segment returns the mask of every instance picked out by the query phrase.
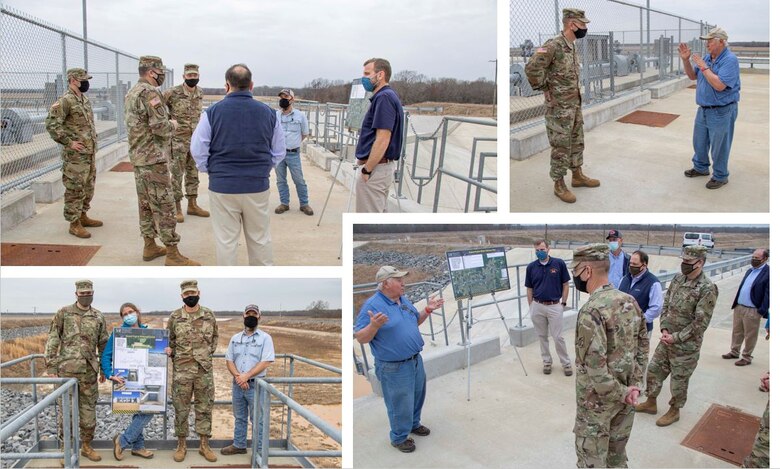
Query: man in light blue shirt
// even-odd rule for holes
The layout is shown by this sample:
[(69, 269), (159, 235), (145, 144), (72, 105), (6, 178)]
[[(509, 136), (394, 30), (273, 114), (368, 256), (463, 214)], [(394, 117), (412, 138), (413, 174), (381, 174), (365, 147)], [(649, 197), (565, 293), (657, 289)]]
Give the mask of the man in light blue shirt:
[(609, 282), (614, 288), (619, 289), (620, 283), (624, 276), (628, 274), (629, 257), (622, 249), (623, 240), (620, 231), (616, 229), (612, 229), (608, 233), (606, 237), (609, 247), (609, 255), (610, 265), (608, 275)]
[(769, 249), (759, 248), (754, 251), (751, 260), (751, 267), (744, 276), (732, 305), (733, 313), (733, 323), (731, 349), (729, 353), (722, 355), (723, 359), (733, 359), (740, 358), (740, 349), (744, 343), (741, 354), (741, 359), (734, 363), (737, 367), (751, 364), (753, 358), (752, 353), (756, 345), (761, 318), (768, 319), (769, 315), (770, 294), (769, 290), (770, 284), (769, 266), (767, 262), (769, 257)]
[(228, 369), (234, 378), (232, 390), (233, 412), (235, 418), (233, 443), (220, 451), (222, 455), (243, 454), (247, 453), (247, 413), (252, 420), (253, 426), (257, 423), (259, 429), (257, 446), (259, 451), (262, 443), (262, 409), (260, 413), (260, 421), (255, 423), (253, 419), (253, 406), (255, 379), (264, 377), (268, 366), (276, 360), (272, 338), (266, 333), (257, 328), (261, 314), (258, 306), (251, 304), (245, 308), (244, 317), (244, 331), (235, 334), (231, 339), (225, 355)]
[[(703, 59), (696, 54), (692, 54), (686, 43), (680, 43), (679, 54), (689, 79), (697, 81), (696, 90), (696, 101), (699, 106), (695, 120), (693, 140), (694, 150), (693, 167), (683, 173), (688, 177), (709, 176), (710, 154), (712, 158), (713, 173), (711, 178), (706, 184), (707, 189), (717, 189), (728, 183), (728, 162), (738, 110), (741, 84), (739, 73), (739, 60), (728, 48), (728, 35), (722, 28), (714, 27), (706, 36), (699, 36), (706, 41), (708, 53)], [(691, 56), (695, 66), (690, 63)]]
[(277, 110), (277, 118), (281, 123), (285, 135), (286, 151), (286, 157), (275, 167), (277, 182), (281, 203), (275, 210), (275, 214), (281, 214), (289, 210), (290, 194), (287, 182), (287, 169), (289, 168), (296, 190), (300, 205), (300, 211), (310, 216), (314, 214), (313, 209), (309, 206), (307, 185), (304, 178), (300, 156), (301, 143), (309, 136), (309, 128), (307, 119), (304, 113), (292, 107), (295, 100), (293, 90), (287, 88), (281, 90), (278, 95), (280, 97), (279, 104), (281, 110)]

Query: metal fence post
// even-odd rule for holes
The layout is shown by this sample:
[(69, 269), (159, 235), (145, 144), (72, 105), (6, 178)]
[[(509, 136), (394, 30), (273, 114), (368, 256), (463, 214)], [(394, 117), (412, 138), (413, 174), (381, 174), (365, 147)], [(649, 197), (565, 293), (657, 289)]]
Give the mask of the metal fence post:
[[(286, 449), (289, 449), (291, 444), (291, 426), (292, 410), (289, 405), (286, 405), (287, 411)], [(290, 356), (290, 370), (289, 375), (291, 378), (294, 377), (294, 357)], [(293, 384), (292, 382), (288, 384), (288, 396), (293, 397)]]

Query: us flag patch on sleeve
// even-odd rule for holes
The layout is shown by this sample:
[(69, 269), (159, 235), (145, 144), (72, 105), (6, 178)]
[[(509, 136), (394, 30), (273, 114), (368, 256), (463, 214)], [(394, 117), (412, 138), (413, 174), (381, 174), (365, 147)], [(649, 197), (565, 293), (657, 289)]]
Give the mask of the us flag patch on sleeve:
[(541, 47), (536, 50), (537, 53), (546, 53), (547, 51), (548, 50), (544, 47)]
[(161, 102), (159, 98), (159, 97), (154, 97), (150, 102), (151, 105), (157, 107)]

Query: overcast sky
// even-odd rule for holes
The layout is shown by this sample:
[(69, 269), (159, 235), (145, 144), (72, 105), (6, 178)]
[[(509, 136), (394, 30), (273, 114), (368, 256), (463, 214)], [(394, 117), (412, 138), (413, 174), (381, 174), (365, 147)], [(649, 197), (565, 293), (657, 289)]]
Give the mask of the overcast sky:
[[(296, 1), (208, 0), (154, 1), (137, 0), (109, 1), (87, 0), (88, 37), (137, 56), (148, 54), (161, 56), (167, 66), (174, 68), (178, 84), (185, 62), (193, 62), (201, 65), (201, 86), (223, 87), (225, 70), (234, 63), (246, 63), (252, 71), (255, 84), (299, 87), (315, 78), (350, 80), (362, 76), (362, 63), (369, 57), (382, 57), (389, 60), (394, 71), (413, 70), (431, 77), (452, 77), (460, 79), (493, 78), (495, 65), (487, 61), (496, 59), (496, 0), (366, 0), (300, 0)], [(3, 4), (79, 34), (82, 30), (82, 2), (78, 0), (2, 0)]]
[[(298, 310), (306, 308), (313, 301), (326, 300), (330, 307), (336, 309), (341, 307), (341, 279), (228, 279), (198, 278), (202, 304), (214, 310), (242, 310), (247, 304), (256, 304), (263, 310)], [(104, 312), (115, 313), (123, 302), (133, 302), (143, 311), (163, 310), (172, 311), (182, 306), (180, 294), (180, 284), (183, 279), (166, 278), (150, 279), (132, 278), (126, 279), (93, 279), (95, 294), (93, 306)], [(75, 279), (37, 279), (1, 278), (0, 283), (0, 307), (2, 312), (32, 312), (34, 307), (39, 312), (54, 312), (63, 306), (75, 302)]]

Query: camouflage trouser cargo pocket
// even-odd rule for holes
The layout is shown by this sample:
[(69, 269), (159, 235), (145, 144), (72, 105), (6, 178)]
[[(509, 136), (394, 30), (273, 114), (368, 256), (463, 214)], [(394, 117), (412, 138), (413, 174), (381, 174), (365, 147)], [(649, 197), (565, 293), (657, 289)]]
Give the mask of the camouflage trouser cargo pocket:
[(548, 138), (551, 148), (551, 160), (550, 177), (554, 180), (560, 179), (566, 175), (567, 170), (580, 167), (583, 162), (584, 141), (583, 122), (581, 111), (578, 107), (559, 107), (548, 108), (545, 116)]
[(139, 212), (139, 225), (142, 236), (156, 238), (159, 232), (159, 237), (166, 246), (178, 244), (180, 239), (175, 230), (176, 223), (175, 216), (175, 209), (168, 166), (165, 162), (152, 165), (135, 167), (136, 184)]
[(63, 152), (63, 164), (61, 169), (62, 175), (62, 182), (65, 189), (63, 214), (65, 219), (70, 222), (77, 220), (80, 216), (82, 212), (88, 212), (91, 200), (94, 194), (94, 188), (96, 173), (94, 159), (91, 155), (84, 155), (73, 152)]

